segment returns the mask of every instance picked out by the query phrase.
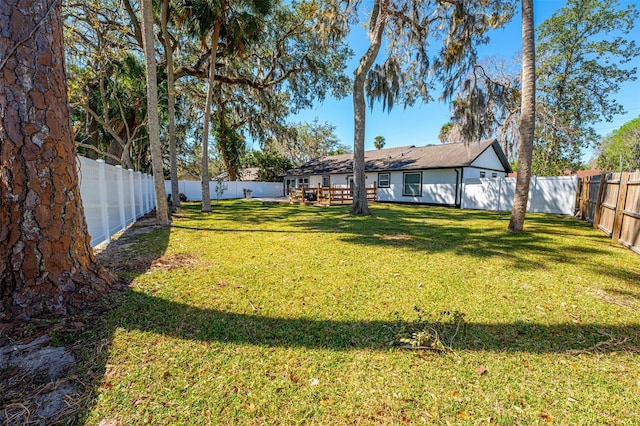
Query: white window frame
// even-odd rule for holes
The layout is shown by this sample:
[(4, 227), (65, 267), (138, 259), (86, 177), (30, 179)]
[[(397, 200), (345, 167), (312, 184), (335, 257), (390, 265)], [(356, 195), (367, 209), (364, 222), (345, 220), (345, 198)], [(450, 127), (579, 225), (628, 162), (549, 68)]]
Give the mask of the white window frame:
[[(403, 180), (402, 195), (409, 197), (422, 197), (422, 172), (403, 172)], [(407, 176), (411, 176), (418, 175), (419, 177), (419, 183), (412, 182), (408, 185), (414, 185), (418, 184), (418, 193), (416, 194), (407, 192)]]
[[(331, 185), (331, 179), (330, 175), (323, 175), (322, 178), (322, 187), (327, 188), (329, 188)], [(326, 183), (325, 185), (325, 181), (326, 179)]]
[[(378, 187), (381, 188), (389, 188), (390, 186), (390, 173), (378, 173)], [(386, 176), (386, 180), (383, 179), (382, 176)], [(386, 185), (382, 183), (386, 181)]]

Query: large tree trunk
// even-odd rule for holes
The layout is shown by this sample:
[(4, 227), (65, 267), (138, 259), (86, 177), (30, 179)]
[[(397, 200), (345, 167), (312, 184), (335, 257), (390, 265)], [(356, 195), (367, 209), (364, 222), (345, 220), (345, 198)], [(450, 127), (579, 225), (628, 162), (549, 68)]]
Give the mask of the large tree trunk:
[(168, 89), (168, 121), (169, 119), (168, 134), (170, 163), (171, 197), (172, 203), (174, 207), (180, 207), (179, 189), (177, 171), (177, 154), (175, 134), (175, 84), (173, 54), (174, 51), (171, 37), (168, 31), (169, 7), (169, 0), (163, 0), (161, 14), (161, 20), (162, 32), (166, 62), (167, 79)]
[(367, 74), (374, 63), (380, 49), (388, 12), (387, 10), (388, 0), (375, 0), (370, 20), (369, 30), (370, 46), (360, 60), (359, 64), (354, 73), (354, 91), (353, 95), (354, 115), (354, 150), (353, 169), (354, 175), (353, 202), (351, 214), (356, 215), (369, 215), (366, 193), (366, 180), (364, 154), (365, 136), (366, 109), (364, 89)]
[(152, 0), (141, 0), (142, 26), (146, 72), (147, 94), (147, 112), (148, 124), (147, 128), (149, 139), (150, 148), (153, 172), (154, 187), (156, 199), (156, 220), (158, 224), (165, 225), (169, 223), (168, 214), (168, 208), (164, 180), (162, 155), (159, 134), (158, 97), (154, 40)]
[[(201, 181), (202, 197), (202, 212), (211, 212), (210, 187), (208, 167), (209, 167), (208, 156), (209, 135), (210, 131), (209, 129), (211, 118), (211, 113), (215, 80), (215, 68), (219, 38), (222, 22), (222, 13), (216, 21), (212, 35), (211, 42), (211, 51), (209, 63), (209, 70), (208, 87), (205, 105), (203, 124), (202, 147)], [(224, 2), (221, 10), (224, 10)]]
[(0, 35), (0, 158), (0, 320), (26, 320), (33, 317), (55, 317), (82, 310), (110, 288), (116, 279), (97, 265), (92, 251), (80, 196), (76, 158), (67, 99), (62, 33), (61, 2), (57, 0), (33, 0), (27, 6), (17, 2), (0, 1), (0, 15), (2, 22)]
[(508, 231), (519, 232), (523, 230), (525, 219), (531, 175), (531, 170), (535, 121), (535, 53), (533, 7), (533, 0), (522, 0), (522, 90), (520, 136), (520, 142), (518, 152), (517, 177), (514, 201)]

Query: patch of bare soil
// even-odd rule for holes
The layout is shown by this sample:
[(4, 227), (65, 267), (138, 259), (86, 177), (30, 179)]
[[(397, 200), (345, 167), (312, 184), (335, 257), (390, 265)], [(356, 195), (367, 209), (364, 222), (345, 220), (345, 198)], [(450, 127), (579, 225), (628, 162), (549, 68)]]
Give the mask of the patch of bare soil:
[(143, 271), (147, 269), (154, 260), (156, 256), (152, 253), (145, 253), (135, 250), (135, 246), (136, 240), (140, 234), (146, 234), (163, 227), (156, 224), (154, 217), (145, 216), (128, 228), (124, 233), (116, 234), (109, 244), (101, 245), (94, 250), (98, 262), (106, 268), (115, 272), (122, 272)]
[(151, 262), (150, 269), (153, 270), (164, 270), (169, 271), (180, 268), (184, 267), (193, 266), (199, 263), (199, 261), (197, 257), (193, 255), (186, 255), (177, 254), (160, 257)]

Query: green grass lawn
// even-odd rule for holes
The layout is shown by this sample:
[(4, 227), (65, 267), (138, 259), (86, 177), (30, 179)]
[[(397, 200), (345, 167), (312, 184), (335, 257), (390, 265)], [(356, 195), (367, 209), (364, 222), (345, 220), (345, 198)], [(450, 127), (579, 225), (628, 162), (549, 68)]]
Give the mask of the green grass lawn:
[[(128, 290), (110, 297), (111, 307), (90, 329), (75, 337), (85, 342), (78, 374), (92, 392), (81, 420), (94, 425), (105, 419), (123, 424), (536, 424), (631, 424), (640, 422), (640, 257), (571, 217), (529, 214), (524, 234), (506, 233), (509, 214), (416, 206), (372, 205), (372, 217), (350, 217), (348, 206), (327, 208), (287, 205), (264, 206), (257, 201), (214, 202), (212, 214), (200, 214), (198, 204), (186, 204), (170, 226), (135, 236), (123, 249), (127, 260), (119, 272), (133, 281)], [(400, 349), (399, 334), (411, 328), (419, 317), (429, 325), (452, 318), (454, 311), (464, 314), (465, 323), (455, 335), (451, 323), (441, 324), (441, 340), (453, 350), (440, 351)]]

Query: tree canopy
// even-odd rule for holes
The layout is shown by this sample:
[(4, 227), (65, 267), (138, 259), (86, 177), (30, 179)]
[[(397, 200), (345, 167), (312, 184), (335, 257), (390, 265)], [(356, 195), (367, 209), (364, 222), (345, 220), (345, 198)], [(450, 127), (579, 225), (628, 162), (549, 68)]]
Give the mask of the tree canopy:
[[(557, 11), (537, 28), (537, 63), (536, 67), (537, 93), (536, 123), (532, 170), (535, 175), (557, 175), (578, 167), (585, 149), (592, 147), (599, 141), (593, 125), (600, 121), (611, 121), (615, 115), (625, 112), (615, 97), (622, 83), (636, 80), (637, 69), (626, 65), (631, 59), (640, 55), (640, 49), (633, 38), (629, 38), (639, 14), (634, 4), (623, 6), (616, 0), (569, 0), (565, 6)], [(479, 73), (476, 67), (460, 90), (452, 106), (453, 123), (464, 136), (471, 139), (483, 134), (499, 137), (511, 161), (519, 137), (516, 124), (520, 119), (519, 101), (521, 89), (520, 73), (507, 65), (498, 68), (483, 66)]]
[(620, 126), (621, 127), (605, 137), (601, 139), (598, 150), (597, 166), (600, 170), (607, 171), (629, 171), (640, 170), (640, 116)]
[[(369, 46), (362, 56), (354, 73), (353, 99), (354, 109), (354, 192), (352, 214), (368, 214), (365, 185), (364, 156), (365, 124), (366, 119), (365, 102), (365, 92), (371, 106), (376, 101), (381, 101), (383, 110), (391, 110), (397, 103), (408, 107), (418, 101), (428, 102), (434, 100), (437, 83), (443, 86), (440, 98), (450, 98), (460, 81), (476, 60), (476, 46), (487, 42), (486, 32), (490, 29), (500, 27), (512, 17), (512, 1), (490, 0), (479, 2), (454, 2), (442, 0), (375, 0), (368, 14), (368, 30)], [(361, 2), (354, 2), (351, 14), (358, 21), (362, 13)], [(384, 53), (382, 57), (378, 56), (384, 44)]]

